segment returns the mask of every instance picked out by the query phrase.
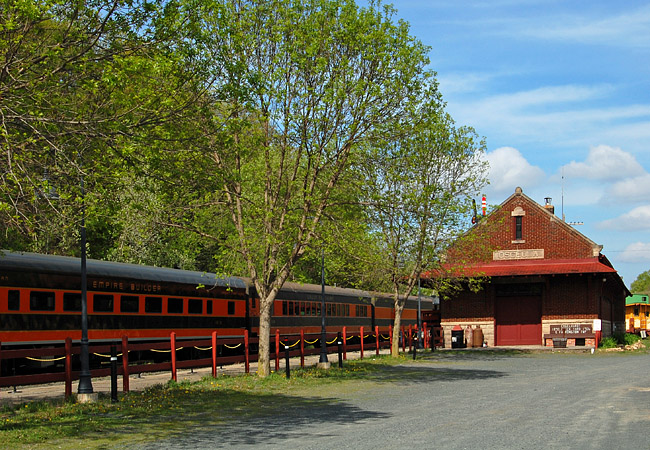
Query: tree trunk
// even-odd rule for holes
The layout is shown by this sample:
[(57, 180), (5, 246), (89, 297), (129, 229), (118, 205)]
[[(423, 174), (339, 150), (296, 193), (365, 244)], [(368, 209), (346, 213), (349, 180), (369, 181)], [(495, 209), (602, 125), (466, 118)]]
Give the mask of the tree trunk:
[(260, 300), (259, 340), (258, 359), (258, 368), (257, 372), (258, 376), (263, 377), (270, 375), (270, 342), (271, 320), (271, 314), (273, 303), (273, 299), (265, 298)]
[(393, 333), (391, 347), (391, 357), (399, 357), (399, 339), (401, 331), (401, 317), (403, 309), (403, 306), (399, 304), (399, 300), (396, 300), (394, 307), (395, 315), (393, 327)]

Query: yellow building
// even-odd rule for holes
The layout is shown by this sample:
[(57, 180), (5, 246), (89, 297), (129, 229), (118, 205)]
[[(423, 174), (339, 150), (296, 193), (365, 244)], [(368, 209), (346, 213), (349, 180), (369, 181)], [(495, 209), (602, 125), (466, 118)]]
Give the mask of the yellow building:
[(637, 333), (641, 331), (647, 332), (650, 331), (650, 307), (649, 296), (646, 294), (634, 294), (626, 298), (626, 331), (630, 333)]

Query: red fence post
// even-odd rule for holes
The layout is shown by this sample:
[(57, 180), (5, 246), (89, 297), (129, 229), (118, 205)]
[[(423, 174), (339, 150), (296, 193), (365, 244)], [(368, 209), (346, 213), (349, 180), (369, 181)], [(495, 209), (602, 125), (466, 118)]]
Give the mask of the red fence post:
[(176, 333), (171, 331), (170, 338), (171, 359), (172, 371), (172, 379), (173, 381), (177, 381), (177, 377), (176, 354)]
[(412, 351), (413, 337), (413, 326), (411, 325), (409, 325), (408, 333), (409, 347), (409, 352)]
[(376, 346), (376, 355), (378, 356), (380, 353), (380, 343), (379, 338), (380, 340), (379, 333), (379, 327), (375, 325)]
[(129, 366), (128, 351), (129, 353), (128, 346), (128, 336), (124, 335), (122, 338), (122, 345), (121, 349), (122, 355), (123, 377), (123, 392), (129, 392)]
[(280, 341), (280, 334), (279, 329), (276, 329), (275, 338), (275, 371), (278, 372), (279, 370), (279, 357), (280, 347), (279, 349)]
[(244, 337), (245, 359), (245, 372), (247, 375), (250, 371), (250, 355), (249, 338), (249, 334), (248, 329), (244, 330)]
[(213, 331), (212, 334), (212, 377), (215, 378), (217, 377), (217, 331)]
[(72, 340), (70, 337), (66, 337), (65, 342), (65, 398), (68, 399), (72, 394)]
[(364, 353), (364, 341), (363, 330), (363, 326), (361, 326), (360, 329), (360, 359), (363, 359)]
[(305, 355), (304, 350), (304, 328), (301, 328), (300, 335), (300, 352), (301, 364), (301, 368), (304, 368), (305, 359), (304, 358)]
[(348, 327), (344, 326), (342, 332), (343, 336), (343, 360), (347, 360), (347, 328)]

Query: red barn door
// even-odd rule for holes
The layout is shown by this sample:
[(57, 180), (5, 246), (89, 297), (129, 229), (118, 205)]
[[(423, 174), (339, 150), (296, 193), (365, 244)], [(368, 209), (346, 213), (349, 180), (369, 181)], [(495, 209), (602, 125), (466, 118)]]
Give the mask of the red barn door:
[(501, 346), (524, 345), (542, 345), (541, 324), (541, 296), (514, 296), (512, 297), (496, 297), (496, 345)]

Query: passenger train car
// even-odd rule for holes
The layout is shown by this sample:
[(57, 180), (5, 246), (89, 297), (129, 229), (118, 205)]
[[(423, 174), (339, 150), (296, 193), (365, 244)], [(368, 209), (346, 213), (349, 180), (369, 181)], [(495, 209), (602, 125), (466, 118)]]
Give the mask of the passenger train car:
[[(125, 334), (132, 340), (154, 340), (168, 338), (170, 331), (175, 331), (178, 337), (204, 337), (216, 330), (220, 336), (241, 336), (245, 329), (255, 335), (259, 325), (259, 300), (250, 281), (239, 277), (218, 278), (214, 274), (88, 259), (87, 264), (87, 302), (89, 341), (119, 340)], [(80, 340), (81, 286), (80, 260), (76, 258), (39, 254), (0, 251), (0, 341), (3, 347), (29, 346), (59, 343), (69, 336), (74, 340)], [(361, 325), (366, 329), (391, 326), (394, 317), (392, 300), (388, 295), (327, 286), (325, 290), (327, 332), (338, 332), (345, 326), (356, 331)], [(306, 333), (319, 332), (321, 324), (321, 285), (286, 283), (275, 300), (272, 321), (272, 330), (279, 329), (282, 334), (299, 333), (302, 327)], [(402, 323), (408, 326), (417, 322), (417, 300), (412, 296), (404, 309)], [(429, 311), (433, 309), (432, 298), (422, 299), (422, 311)]]

